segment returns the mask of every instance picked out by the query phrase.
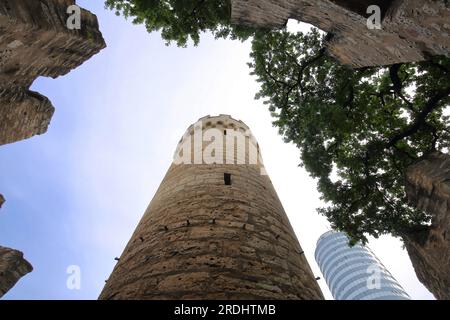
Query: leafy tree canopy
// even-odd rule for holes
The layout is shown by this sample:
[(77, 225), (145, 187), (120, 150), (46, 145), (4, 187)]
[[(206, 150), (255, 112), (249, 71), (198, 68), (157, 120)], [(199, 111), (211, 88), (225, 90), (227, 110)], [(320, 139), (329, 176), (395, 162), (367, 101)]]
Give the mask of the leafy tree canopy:
[(195, 45), (199, 44), (201, 32), (210, 31), (217, 38), (228, 38), (245, 40), (254, 33), (255, 29), (248, 27), (231, 25), (231, 0), (106, 0), (105, 6), (110, 9), (115, 10), (117, 15), (123, 14), (126, 17), (132, 18), (134, 24), (144, 24), (149, 32), (157, 31), (161, 31), (162, 38), (169, 42), (174, 41), (180, 46), (186, 46), (189, 40), (192, 40)]
[(450, 104), (450, 59), (440, 57), (424, 62), (355, 70), (342, 65), (327, 55), (324, 43), (326, 37), (314, 29), (308, 34), (293, 34), (286, 31), (275, 31), (258, 34), (253, 41), (253, 62), (249, 64), (261, 85), (257, 98), (263, 99), (276, 119), (274, 123), (288, 142), (293, 142), (300, 148), (302, 163), (314, 178), (318, 178), (318, 187), (324, 200), (330, 203), (328, 207), (318, 210), (329, 219), (335, 229), (346, 231), (354, 241), (361, 240), (366, 241), (366, 233), (376, 237), (385, 233), (401, 236), (428, 222), (430, 218), (426, 214), (407, 205), (404, 188), (405, 169), (420, 157), (435, 150), (447, 152), (450, 140), (449, 117), (444, 115), (444, 109)]

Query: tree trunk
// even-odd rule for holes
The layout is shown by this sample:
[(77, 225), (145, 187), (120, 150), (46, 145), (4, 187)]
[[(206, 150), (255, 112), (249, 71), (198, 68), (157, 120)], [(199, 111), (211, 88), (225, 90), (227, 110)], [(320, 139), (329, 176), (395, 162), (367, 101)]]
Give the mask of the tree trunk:
[(406, 247), (419, 280), (432, 292), (437, 299), (450, 299), (450, 209), (450, 155), (438, 152), (434, 152), (425, 156), (406, 170), (406, 190), (408, 202), (432, 216), (431, 226), (418, 229), (410, 232), (403, 237)]

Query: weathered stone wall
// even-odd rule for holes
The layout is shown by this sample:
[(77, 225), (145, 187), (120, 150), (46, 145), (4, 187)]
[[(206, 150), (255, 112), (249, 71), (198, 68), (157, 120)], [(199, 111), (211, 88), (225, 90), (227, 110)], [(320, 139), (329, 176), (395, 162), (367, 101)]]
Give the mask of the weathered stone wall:
[[(99, 299), (323, 299), (322, 294), (269, 178), (264, 172), (262, 162), (258, 160), (258, 164), (172, 164), (100, 295)], [(201, 118), (203, 129), (214, 128), (230, 135), (234, 129), (244, 132), (248, 129), (246, 125), (227, 116)], [(249, 159), (248, 146), (253, 137), (248, 132), (245, 152), (235, 149), (234, 159)], [(180, 142), (177, 152), (181, 152), (180, 146), (194, 135), (195, 126), (191, 126)], [(191, 150), (205, 150), (210, 144), (206, 142), (197, 146), (191, 145)], [(231, 185), (225, 185), (224, 173), (231, 173)], [(225, 159), (226, 153), (224, 148), (220, 158)]]
[[(7, 248), (0, 246), (0, 298), (12, 288), (18, 281), (21, 278), (28, 273), (32, 271), (32, 266), (23, 257), (23, 253), (19, 251), (13, 249)], [(0, 193), (0, 209), (5, 201), (4, 197)]]
[(16, 250), (3, 247), (0, 246), (0, 298), (12, 288), (18, 281), (21, 278), (27, 274), (32, 271), (32, 267), (30, 263), (26, 261), (23, 257), (23, 253)]
[(101, 34), (96, 16), (85, 10), (81, 12), (81, 30), (68, 30), (67, 25), (67, 8), (71, 5), (75, 4), (75, 0), (0, 0), (0, 145), (22, 140), (45, 132), (50, 122), (54, 109), (50, 101), (45, 97), (28, 89), (37, 77), (42, 76), (55, 78), (66, 74), (83, 63), (106, 46)]
[(417, 207), (423, 210), (432, 216), (432, 222), (430, 227), (411, 234), (405, 237), (405, 244), (419, 280), (439, 299), (450, 299), (450, 155), (439, 153), (433, 153), (415, 164), (408, 168), (406, 175), (406, 189), (408, 198), (411, 203)]
[(327, 32), (331, 32), (334, 36), (327, 46), (329, 54), (344, 63), (353, 67), (360, 67), (386, 65), (403, 62), (411, 62), (424, 60), (428, 55), (444, 55), (450, 58), (450, 2), (443, 0), (416, 0), (372, 1), (371, 5), (379, 3), (385, 10), (382, 26), (382, 30), (370, 30), (367, 26), (367, 19), (370, 15), (362, 16), (358, 8), (354, 8), (353, 1), (306, 0), (232, 0), (232, 19), (234, 23), (255, 26), (277, 28), (284, 26), (289, 18), (309, 23)]

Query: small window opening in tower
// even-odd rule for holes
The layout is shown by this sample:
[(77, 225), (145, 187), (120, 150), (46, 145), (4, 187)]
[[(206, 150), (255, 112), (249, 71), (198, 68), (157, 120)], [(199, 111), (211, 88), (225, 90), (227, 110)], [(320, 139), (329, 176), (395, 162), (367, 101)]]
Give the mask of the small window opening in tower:
[(231, 185), (231, 174), (229, 173), (224, 173), (224, 181), (225, 185)]
[(224, 130), (224, 135), (227, 135), (227, 130)]

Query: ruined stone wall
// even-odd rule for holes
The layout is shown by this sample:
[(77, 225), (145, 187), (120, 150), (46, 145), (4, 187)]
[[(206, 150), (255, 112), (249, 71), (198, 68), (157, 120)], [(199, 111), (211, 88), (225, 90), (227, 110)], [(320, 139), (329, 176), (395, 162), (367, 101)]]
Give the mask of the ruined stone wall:
[[(32, 267), (30, 263), (26, 261), (23, 257), (23, 253), (19, 251), (13, 249), (7, 248), (0, 246), (0, 298), (6, 293), (17, 283), (20, 278), (32, 271)], [(0, 193), (0, 209), (5, 201), (4, 197)]]
[(0, 298), (12, 288), (18, 281), (21, 278), (27, 274), (32, 271), (32, 267), (30, 263), (26, 261), (23, 257), (23, 253), (16, 250), (3, 247), (0, 246)]
[[(99, 29), (96, 16), (83, 9), (81, 13), (81, 30), (68, 30), (67, 25), (68, 16), (67, 11), (69, 6), (75, 4), (75, 0), (0, 0), (0, 145), (15, 142), (46, 132), (48, 126), (54, 112), (54, 108), (48, 98), (28, 89), (35, 79), (40, 76), (55, 78), (66, 74), (83, 63), (106, 46)], [(32, 267), (23, 257), (21, 251), (0, 247), (0, 297), (13, 287), (20, 278), (32, 271)], [(5, 199), (0, 194), (0, 208)]]
[[(99, 298), (104, 299), (324, 299), (271, 182), (259, 160), (257, 164), (172, 164), (107, 282)], [(202, 129), (214, 128), (230, 135), (231, 130), (247, 131), (247, 125), (223, 115), (218, 117), (200, 118)], [(180, 146), (194, 134), (195, 126), (191, 126), (180, 142), (177, 152), (181, 151)], [(231, 185), (225, 185), (224, 173), (231, 174)], [(235, 160), (244, 155), (249, 160), (249, 153), (245, 151), (235, 155)], [(206, 150), (210, 143), (200, 144), (201, 149)], [(251, 140), (252, 134), (247, 132), (247, 145)], [(191, 145), (191, 150), (200, 147)], [(220, 157), (226, 157), (224, 152)]]
[(55, 78), (66, 74), (83, 63), (106, 46), (100, 31), (96, 16), (85, 10), (81, 12), (81, 30), (68, 30), (67, 25), (67, 8), (71, 5), (75, 4), (75, 0), (0, 0), (0, 145), (10, 143), (28, 138), (46, 132), (55, 108), (48, 99), (38, 93), (29, 90), (30, 86), (37, 77), (42, 76)]
[(439, 299), (450, 299), (450, 155), (439, 153), (433, 153), (415, 164), (408, 168), (406, 175), (406, 190), (409, 201), (415, 206), (423, 210), (432, 216), (432, 220), (431, 227), (409, 235), (405, 239), (405, 244), (419, 280)]
[(370, 30), (367, 26), (367, 19), (370, 15), (362, 16), (359, 7), (352, 9), (354, 1), (305, 0), (232, 0), (232, 19), (234, 23), (259, 27), (281, 28), (290, 18), (311, 24), (327, 32), (331, 32), (334, 36), (327, 46), (329, 54), (345, 64), (354, 67), (360, 67), (386, 65), (403, 62), (412, 62), (424, 60), (428, 55), (444, 55), (450, 58), (450, 2), (442, 0), (416, 0), (372, 1), (372, 4), (380, 3), (385, 12), (382, 24), (382, 30)]

